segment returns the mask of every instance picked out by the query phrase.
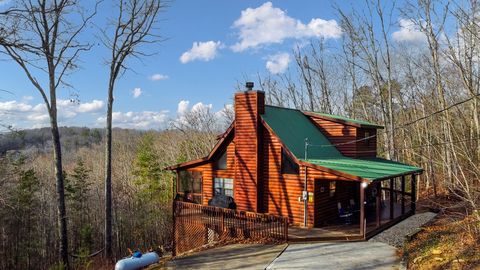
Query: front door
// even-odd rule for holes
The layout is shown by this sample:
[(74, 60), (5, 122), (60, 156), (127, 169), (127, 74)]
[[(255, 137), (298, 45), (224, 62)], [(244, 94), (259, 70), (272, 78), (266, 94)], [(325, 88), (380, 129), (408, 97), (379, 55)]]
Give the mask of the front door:
[(331, 224), (336, 220), (338, 214), (336, 198), (336, 187), (337, 181), (331, 181), (319, 179), (316, 179), (314, 183), (315, 196), (314, 200), (315, 214), (314, 219), (315, 227), (321, 227), (326, 225)]

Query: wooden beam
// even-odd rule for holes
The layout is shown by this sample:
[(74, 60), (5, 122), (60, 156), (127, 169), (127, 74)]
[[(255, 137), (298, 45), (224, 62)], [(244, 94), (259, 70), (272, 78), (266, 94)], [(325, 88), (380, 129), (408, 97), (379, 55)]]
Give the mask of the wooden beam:
[(415, 174), (412, 174), (411, 177), (411, 209), (414, 214), (416, 210), (416, 183)]
[(390, 196), (390, 219), (391, 221), (394, 217), (394, 191), (393, 193), (394, 187), (394, 178), (390, 178)]
[(365, 215), (365, 189), (362, 184), (364, 183), (360, 183), (360, 201), (359, 199), (360, 207), (360, 236), (361, 234), (364, 238), (365, 236), (365, 221), (364, 223)]
[(381, 223), (381, 191), (382, 193), (381, 186), (381, 182), (377, 182), (377, 186), (376, 203), (376, 227), (380, 227)]
[(402, 215), (405, 214), (405, 176), (402, 176), (401, 179), (401, 213)]

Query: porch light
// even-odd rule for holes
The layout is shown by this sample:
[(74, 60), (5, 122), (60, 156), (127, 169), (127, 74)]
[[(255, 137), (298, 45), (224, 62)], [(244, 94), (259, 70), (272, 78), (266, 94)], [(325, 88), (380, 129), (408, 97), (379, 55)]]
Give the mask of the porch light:
[(366, 182), (362, 182), (361, 184), (362, 188), (366, 188), (368, 185), (368, 183)]

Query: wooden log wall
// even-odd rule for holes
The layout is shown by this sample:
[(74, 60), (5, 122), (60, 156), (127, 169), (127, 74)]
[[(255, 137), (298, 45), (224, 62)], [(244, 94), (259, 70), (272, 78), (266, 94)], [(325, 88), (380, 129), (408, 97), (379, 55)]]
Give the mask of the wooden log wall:
[[(303, 175), (304, 170), (301, 166), (299, 174), (282, 174), (281, 169), (281, 160), (282, 146), (278, 138), (267, 130), (264, 130), (263, 137), (263, 152), (264, 154), (263, 165), (263, 204), (262, 210), (267, 213), (288, 217), (291, 224), (298, 225), (303, 225), (304, 205), (303, 201), (298, 201), (298, 198), (302, 196), (302, 192), (304, 188)], [(312, 211), (309, 220), (313, 220), (313, 204), (311, 204)]]
[(332, 144), (340, 144), (353, 141), (357, 142), (335, 146), (344, 156), (355, 158), (364, 157), (376, 157), (376, 137), (366, 140), (356, 141), (365, 137), (365, 133), (368, 132), (370, 136), (376, 134), (376, 129), (371, 129), (361, 128), (350, 125), (335, 122), (307, 115), (315, 124), (324, 135), (329, 139)]
[(376, 129), (368, 128), (370, 129), (364, 128), (357, 128), (356, 132), (356, 136), (358, 141), (356, 143), (356, 157), (359, 158), (363, 157), (365, 158), (372, 157), (376, 157), (377, 152), (376, 154), (377, 148), (376, 149), (377, 142), (377, 137), (375, 136), (371, 138), (364, 140), (359, 140), (361, 139), (372, 136), (372, 135), (376, 135), (377, 130)]

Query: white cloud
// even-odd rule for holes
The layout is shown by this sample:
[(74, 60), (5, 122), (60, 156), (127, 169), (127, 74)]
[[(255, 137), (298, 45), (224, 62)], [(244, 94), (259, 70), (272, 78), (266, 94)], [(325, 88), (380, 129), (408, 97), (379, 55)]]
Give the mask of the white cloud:
[(154, 74), (149, 77), (150, 80), (154, 81), (158, 81), (165, 80), (169, 79), (169, 76), (168, 75), (160, 74), (156, 73), (158, 74)]
[(206, 42), (194, 42), (191, 49), (187, 51), (181, 55), (180, 60), (183, 64), (196, 60), (209, 61), (213, 59), (217, 56), (219, 49), (223, 48), (223, 44), (219, 41), (215, 42), (216, 41), (208, 41)]
[[(34, 105), (29, 104), (28, 101), (24, 101), (20, 102), (13, 100), (12, 101), (0, 102), (0, 119), (2, 119), (2, 124), (11, 125), (21, 128), (27, 128), (47, 126), (49, 125), (49, 115), (45, 105), (41, 103)], [(74, 118), (80, 114), (95, 113), (103, 109), (104, 105), (103, 101), (97, 100), (92, 100), (91, 102), (77, 103), (70, 100), (59, 99), (57, 100), (58, 120), (60, 125), (65, 123)]]
[(425, 34), (420, 31), (419, 26), (414, 23), (415, 22), (410, 19), (399, 19), (399, 23), (400, 29), (392, 33), (392, 37), (394, 41), (401, 42), (406, 42), (417, 43), (426, 41), (426, 37)]
[(213, 105), (211, 104), (205, 104), (201, 102), (199, 102), (190, 107), (190, 105), (189, 107), (190, 101), (186, 100), (182, 100), (178, 103), (177, 110), (177, 118), (172, 121), (181, 124), (188, 124), (190, 118), (200, 116), (198, 117), (203, 117), (211, 114), (211, 109), (212, 111)]
[(104, 102), (99, 100), (93, 100), (92, 102), (88, 103), (81, 103), (78, 108), (77, 110), (80, 114), (81, 113), (98, 112), (99, 111), (103, 108), (104, 104)]
[(278, 53), (278, 54), (267, 56), (268, 61), (266, 63), (266, 67), (269, 71), (270, 73), (275, 74), (284, 73), (288, 67), (288, 66), (290, 62), (290, 55), (287, 53)]
[(336, 20), (326, 20), (318, 18), (314, 18), (307, 24), (302, 23), (301, 21), (288, 16), (285, 11), (274, 7), (271, 2), (267, 2), (257, 8), (248, 8), (242, 11), (239, 19), (234, 22), (233, 27), (239, 30), (239, 42), (232, 46), (232, 50), (238, 52), (250, 48), (255, 48), (265, 44), (278, 43), (282, 43), (285, 39), (292, 38), (298, 39), (303, 38), (313, 37), (329, 39), (330, 38), (334, 39), (338, 38), (343, 34)]
[(133, 98), (137, 98), (143, 93), (141, 89), (142, 88), (134, 88), (134, 90), (132, 90), (132, 92)]
[(186, 100), (181, 100), (178, 105), (177, 114), (176, 118), (170, 121), (170, 125), (174, 127), (190, 128), (197, 130), (207, 130), (220, 132), (225, 130), (231, 123), (234, 117), (234, 109), (232, 104), (226, 104), (223, 108), (218, 111), (213, 111), (213, 104), (206, 104), (199, 102), (190, 107), (190, 102)]
[(202, 112), (207, 110), (211, 110), (213, 106), (211, 105), (213, 104), (204, 104), (201, 102), (197, 102), (199, 103), (194, 104), (191, 109), (190, 112)]
[(187, 113), (189, 109), (188, 106), (189, 108), (189, 101), (185, 100), (181, 100), (178, 104), (177, 109), (177, 114), (179, 115), (183, 115)]
[[(161, 129), (165, 127), (168, 119), (168, 111), (146, 111), (134, 112), (130, 111), (125, 113), (121, 112), (113, 112), (112, 117), (113, 126), (118, 127), (124, 128), (139, 129)], [(105, 117), (100, 117), (96, 119), (98, 125), (103, 125), (106, 121)]]
[(32, 106), (28, 104), (22, 102), (18, 102), (14, 100), (12, 101), (0, 102), (0, 112), (7, 112), (7, 111), (12, 113), (15, 112), (26, 112), (31, 110), (32, 108)]

